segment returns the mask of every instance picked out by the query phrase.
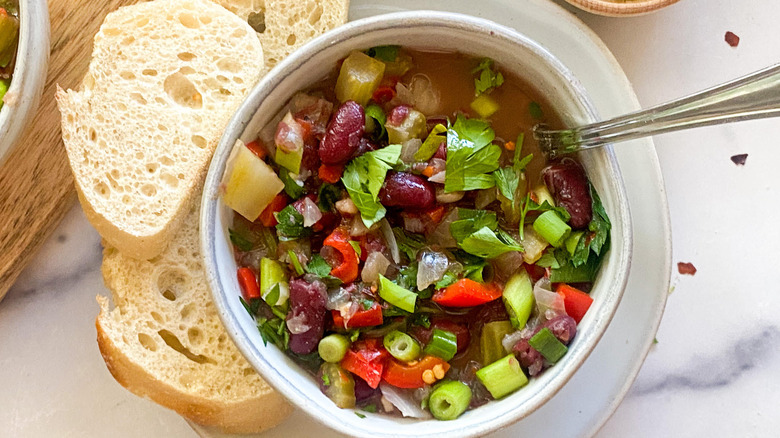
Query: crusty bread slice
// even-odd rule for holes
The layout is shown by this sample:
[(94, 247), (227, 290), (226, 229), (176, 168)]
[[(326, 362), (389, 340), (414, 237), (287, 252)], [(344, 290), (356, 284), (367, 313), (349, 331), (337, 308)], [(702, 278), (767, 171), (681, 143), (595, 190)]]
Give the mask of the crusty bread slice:
[(196, 200), (184, 224), (168, 247), (160, 256), (148, 261), (128, 258), (112, 247), (105, 247), (102, 269), (105, 283), (112, 292), (115, 308), (110, 311), (107, 297), (97, 296), (101, 309), (96, 321), (98, 345), (109, 370), (117, 381), (133, 393), (150, 399), (177, 412), (186, 418), (203, 425), (217, 427), (226, 433), (256, 433), (279, 424), (292, 411), (290, 405), (261, 379), (231, 341), (218, 316), (201, 262), (198, 232), (198, 204)]
[(272, 69), (276, 64), (305, 43), (329, 30), (346, 23), (349, 9), (349, 0), (213, 0), (232, 11), (245, 20), (249, 21), (258, 32), (264, 50), (266, 71)]
[(229, 118), (264, 70), (263, 51), (255, 32), (247, 23), (220, 6), (205, 0), (158, 0), (121, 8), (108, 15), (95, 38), (92, 61), (79, 91), (58, 91), (57, 98), (62, 118), (62, 133), (81, 203), (89, 220), (107, 242), (128, 256), (147, 259), (160, 254), (181, 224), (194, 192), (199, 191), (214, 149)]

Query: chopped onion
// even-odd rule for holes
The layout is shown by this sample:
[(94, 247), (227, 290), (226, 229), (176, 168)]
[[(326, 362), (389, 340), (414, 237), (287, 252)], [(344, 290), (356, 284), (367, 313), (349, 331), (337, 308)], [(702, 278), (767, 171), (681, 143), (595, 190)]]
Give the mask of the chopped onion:
[(446, 168), (446, 162), (444, 159), (438, 158), (433, 158), (429, 161), (429, 165), (433, 168), (434, 172), (433, 171), (434, 174), (445, 170)]
[(384, 218), (379, 222), (380, 225), (380, 229), (385, 240), (387, 246), (395, 263), (400, 263), (400, 251), (394, 234), (392, 228), (386, 218)]
[(307, 318), (304, 312), (294, 313), (292, 317), (288, 319), (286, 323), (288, 328), (292, 334), (299, 334), (303, 333), (307, 331), (311, 328), (307, 323)]
[(414, 156), (419, 149), (422, 144), (421, 140), (417, 138), (412, 138), (404, 142), (403, 142), (401, 151), (400, 158), (403, 162), (408, 163), (412, 163), (415, 161)]
[(456, 247), (456, 241), (452, 236), (450, 230), (450, 226), (452, 222), (458, 219), (457, 208), (452, 208), (444, 217), (434, 230), (429, 236), (429, 243), (436, 244), (444, 248), (451, 248)]
[(437, 185), (436, 190), (436, 198), (437, 202), (442, 203), (452, 203), (456, 202), (460, 200), (464, 197), (465, 193), (464, 191), (460, 191), (450, 192), (449, 193), (445, 192), (443, 187)]
[(524, 338), (523, 331), (518, 330), (504, 336), (502, 340), (502, 345), (506, 352), (511, 352), (517, 343)]
[(433, 85), (429, 77), (423, 74), (417, 74), (412, 77), (409, 87), (414, 100), (414, 107), (427, 116), (434, 114), (438, 111), (440, 104), (440, 93)]
[(566, 315), (563, 297), (559, 294), (552, 291), (549, 279), (544, 277), (535, 283), (533, 291), (537, 306), (538, 314), (548, 320), (560, 315)]
[(503, 254), (493, 259), (492, 263), (495, 275), (502, 280), (506, 281), (515, 273), (520, 269), (522, 269), (523, 259), (523, 255), (521, 252), (511, 251)]
[(447, 256), (442, 253), (434, 251), (426, 250), (421, 254), (417, 276), (417, 288), (422, 291), (442, 278), (448, 267), (449, 263)]
[(348, 290), (340, 286), (338, 289), (329, 293), (326, 305), (327, 310), (337, 310), (341, 311), (343, 309), (348, 308), (349, 304), (351, 304), (351, 296)]
[(368, 233), (369, 229), (365, 225), (360, 215), (356, 215), (352, 222), (352, 226), (350, 232), (350, 236), (363, 236)]
[(410, 106), (414, 106), (415, 100), (410, 88), (400, 82), (396, 83), (396, 95), (391, 103), (395, 106), (401, 104), (405, 104)]
[(475, 200), (475, 209), (483, 209), (497, 199), (497, 195), (496, 188), (492, 187), (493, 188), (483, 189), (478, 191)]
[(309, 197), (305, 197), (303, 201), (303, 208), (302, 215), (304, 220), (303, 224), (305, 227), (309, 227), (320, 220), (322, 217), (322, 213), (317, 205)]
[(421, 408), (420, 403), (414, 400), (413, 395), (414, 390), (407, 390), (395, 387), (382, 381), (380, 388), (382, 395), (400, 411), (404, 417), (421, 418), (429, 418), (430, 414)]
[(523, 260), (529, 264), (533, 264), (540, 259), (544, 250), (549, 245), (533, 228), (530, 223), (523, 228), (523, 239), (518, 242), (524, 247)]
[(431, 182), (443, 184), (445, 183), (446, 175), (446, 171), (442, 171), (432, 175), (428, 180)]
[(391, 263), (381, 252), (376, 251), (370, 253), (367, 258), (361, 273), (362, 282), (371, 283), (378, 281), (379, 274), (385, 275), (387, 270)]
[(356, 215), (358, 212), (358, 210), (351, 198), (347, 197), (336, 202), (335, 204), (336, 208), (340, 213), (348, 215)]
[(303, 134), (303, 127), (295, 120), (290, 112), (288, 112), (278, 125), (274, 137), (274, 142), (276, 146), (286, 152), (291, 152), (300, 150), (304, 147)]
[(423, 233), (425, 230), (425, 226), (421, 218), (415, 216), (403, 215), (404, 221), (404, 226), (405, 230), (415, 233)]

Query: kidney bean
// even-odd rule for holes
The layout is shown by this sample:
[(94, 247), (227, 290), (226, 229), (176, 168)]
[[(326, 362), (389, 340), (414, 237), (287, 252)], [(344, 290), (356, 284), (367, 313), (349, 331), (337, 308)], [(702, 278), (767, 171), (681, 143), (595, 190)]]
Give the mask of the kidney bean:
[(336, 164), (345, 162), (351, 158), (359, 148), (360, 142), (364, 132), (365, 124), (365, 112), (361, 105), (353, 101), (347, 101), (340, 105), (329, 123), (324, 137), (319, 148), (319, 156), (321, 161), (326, 164)]
[(569, 224), (573, 229), (580, 229), (586, 227), (592, 219), (592, 200), (590, 195), (588, 181), (584, 170), (578, 162), (570, 158), (565, 158), (552, 164), (543, 170), (543, 176), (545, 183), (558, 205), (564, 207), (571, 216)]
[(434, 205), (435, 197), (435, 192), (431, 184), (422, 177), (408, 173), (391, 171), (387, 175), (384, 185), (379, 194), (379, 198), (383, 205), (388, 206), (406, 209), (419, 210), (429, 208)]
[(542, 326), (547, 328), (555, 335), (558, 340), (567, 345), (573, 338), (576, 334), (577, 330), (577, 323), (573, 318), (567, 315), (560, 315), (545, 322)]
[(442, 142), (439, 146), (433, 157), (434, 158), (438, 158), (444, 160), (446, 160), (447, 156), (447, 146), (446, 142)]
[(543, 356), (529, 344), (527, 339), (522, 339), (513, 347), (513, 351), (515, 354), (517, 359), (521, 366), (527, 369), (530, 376), (534, 376), (538, 374), (543, 370), (545, 362)]
[(381, 395), (381, 390), (378, 388), (371, 388), (366, 381), (357, 375), (353, 375), (355, 386), (354, 390), (356, 399), (358, 403), (366, 401), (373, 397)]
[(355, 154), (356, 157), (362, 155), (367, 152), (378, 150), (379, 146), (369, 139), (364, 137), (360, 140), (358, 148)]
[(405, 121), (411, 110), (410, 106), (404, 105), (398, 105), (391, 110), (387, 117), (386, 123), (392, 126), (399, 126)]
[(289, 349), (296, 354), (308, 354), (315, 351), (324, 332), (325, 317), (327, 313), (326, 305), (327, 301), (327, 288), (319, 279), (310, 283), (302, 279), (295, 279), (289, 282), (289, 294), (290, 310), (287, 316), (288, 328), (291, 320), (306, 325), (308, 329), (300, 333), (290, 332)]

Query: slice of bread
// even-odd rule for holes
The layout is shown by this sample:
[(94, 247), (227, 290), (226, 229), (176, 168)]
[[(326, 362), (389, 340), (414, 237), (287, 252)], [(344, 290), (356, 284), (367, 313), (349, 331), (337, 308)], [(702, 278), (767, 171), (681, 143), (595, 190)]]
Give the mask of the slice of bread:
[(80, 200), (88, 219), (106, 241), (125, 255), (141, 259), (149, 259), (161, 253), (181, 224), (194, 193), (200, 189), (214, 149), (228, 120), (264, 70), (263, 50), (255, 32), (246, 22), (222, 7), (206, 0), (157, 0), (121, 8), (108, 15), (95, 38), (92, 61), (79, 91), (58, 91), (57, 99), (62, 118), (62, 133)]
[(298, 1), (284, 0), (213, 0), (230, 10), (249, 22), (258, 33), (264, 50), (266, 71), (272, 69), (276, 64), (305, 43), (329, 30), (346, 23), (349, 9), (349, 0), (302, 0)]
[(248, 363), (230, 339), (218, 316), (201, 262), (198, 229), (199, 202), (195, 201), (184, 224), (168, 247), (160, 256), (148, 261), (129, 258), (110, 246), (105, 248), (102, 269), (105, 283), (112, 292), (115, 307), (110, 311), (107, 297), (97, 296), (101, 309), (96, 321), (98, 345), (109, 370), (117, 381), (133, 393), (150, 399), (177, 412), (186, 418), (202, 425), (216, 427), (226, 433), (256, 433), (276, 425), (286, 418), (292, 409), (282, 397), (268, 386)]

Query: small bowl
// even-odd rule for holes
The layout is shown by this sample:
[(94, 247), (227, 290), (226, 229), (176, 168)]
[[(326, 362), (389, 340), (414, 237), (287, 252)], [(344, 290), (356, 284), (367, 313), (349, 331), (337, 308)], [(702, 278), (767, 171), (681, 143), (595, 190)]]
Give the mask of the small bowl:
[(47, 2), (43, 0), (19, 0), (20, 37), (17, 50), (17, 58), (12, 77), (11, 85), (6, 95), (6, 102), (0, 110), (0, 164), (2, 164), (18, 138), (24, 131), (29, 121), (35, 114), (46, 79), (49, 53), (49, 20)]
[(621, 176), (610, 148), (604, 148), (584, 154), (580, 158), (601, 197), (613, 224), (611, 249), (603, 264), (591, 294), (596, 301), (578, 327), (578, 333), (563, 359), (523, 388), (504, 398), (467, 412), (454, 421), (419, 420), (369, 413), (361, 420), (351, 409), (339, 409), (321, 392), (315, 379), (274, 346), (264, 344), (253, 320), (240, 303), (235, 264), (228, 234), (232, 213), (220, 200), (218, 190), (227, 158), (237, 138), (248, 141), (254, 138), (295, 92), (305, 89), (332, 71), (338, 61), (352, 50), (387, 44), (395, 44), (418, 48), (464, 52), (476, 56), (490, 56), (504, 68), (527, 80), (548, 96), (566, 125), (595, 121), (597, 117), (583, 87), (564, 65), (537, 43), (511, 29), (486, 20), (458, 14), (426, 11), (417, 11), (383, 15), (352, 22), (310, 42), (280, 64), (255, 87), (229, 123), (217, 149), (209, 170), (203, 195), (200, 226), (204, 263), (216, 305), (226, 329), (247, 359), (269, 383), (298, 407), (325, 425), (347, 435), (370, 437), (444, 437), (479, 436), (508, 425), (530, 414), (552, 397), (572, 376), (587, 357), (603, 334), (617, 307), (628, 277), (631, 251), (631, 230), (628, 207)]
[(607, 16), (634, 16), (646, 14), (657, 10), (675, 3), (680, 0), (629, 0), (621, 1), (599, 0), (565, 0), (569, 3), (581, 9), (595, 14)]

